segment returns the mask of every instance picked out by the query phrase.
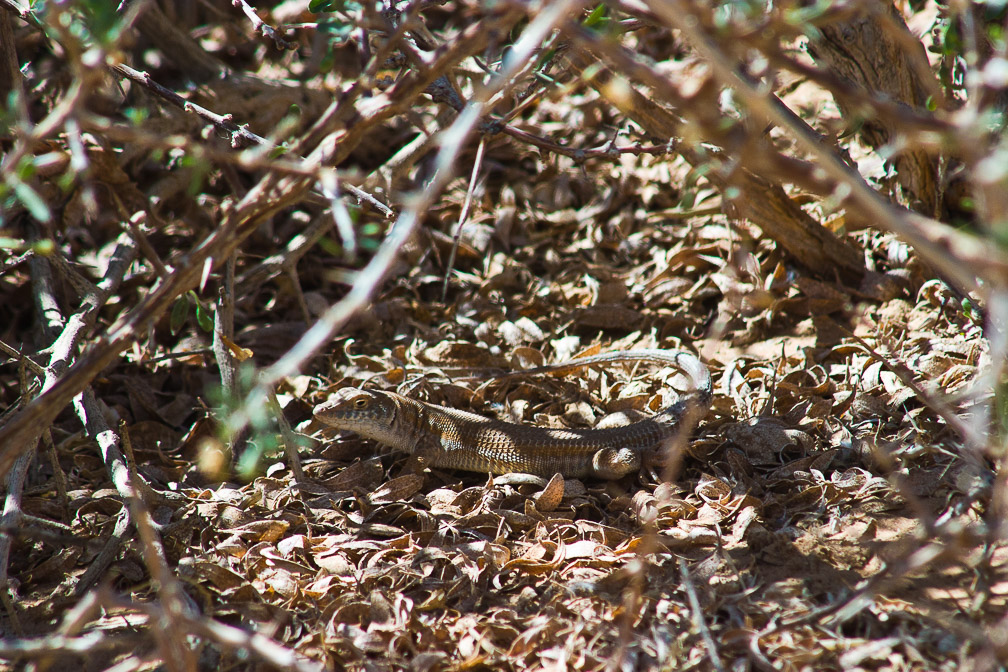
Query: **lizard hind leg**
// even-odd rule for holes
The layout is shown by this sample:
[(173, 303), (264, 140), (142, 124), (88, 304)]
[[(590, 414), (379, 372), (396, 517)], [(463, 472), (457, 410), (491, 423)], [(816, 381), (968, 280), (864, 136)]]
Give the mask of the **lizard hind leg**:
[(612, 480), (620, 478), (628, 474), (638, 471), (641, 465), (640, 452), (628, 448), (604, 448), (595, 452), (592, 458), (592, 466), (594, 475), (600, 478)]

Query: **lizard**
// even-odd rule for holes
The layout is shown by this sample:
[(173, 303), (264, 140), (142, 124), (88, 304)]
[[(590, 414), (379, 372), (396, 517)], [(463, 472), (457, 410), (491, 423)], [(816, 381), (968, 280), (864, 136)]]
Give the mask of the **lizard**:
[(559, 473), (567, 478), (593, 477), (603, 479), (616, 479), (639, 470), (643, 453), (653, 450), (683, 431), (682, 424), (696, 424), (708, 411), (713, 396), (710, 371), (696, 356), (686, 351), (651, 349), (638, 349), (577, 358), (561, 363), (526, 369), (506, 376), (540, 373), (561, 373), (587, 366), (616, 362), (645, 361), (674, 365), (686, 374), (692, 389), (651, 417), (622, 426), (597, 429), (559, 429), (512, 423), (409, 398), (393, 392), (349, 387), (340, 389), (334, 398), (315, 407), (313, 413), (317, 420), (336, 429), (353, 431), (361, 436), (418, 456), (431, 466), (496, 474), (522, 472), (547, 477)]

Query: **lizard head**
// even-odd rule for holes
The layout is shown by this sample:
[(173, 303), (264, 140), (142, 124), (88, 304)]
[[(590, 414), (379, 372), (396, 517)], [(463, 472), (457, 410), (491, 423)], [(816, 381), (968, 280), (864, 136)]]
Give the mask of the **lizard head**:
[(338, 391), (335, 397), (326, 402), (315, 407), (313, 414), (316, 419), (334, 428), (355, 432), (364, 437), (388, 443), (388, 436), (398, 436), (393, 426), (398, 414), (399, 405), (392, 394), (376, 390), (365, 390), (357, 388), (343, 388)]

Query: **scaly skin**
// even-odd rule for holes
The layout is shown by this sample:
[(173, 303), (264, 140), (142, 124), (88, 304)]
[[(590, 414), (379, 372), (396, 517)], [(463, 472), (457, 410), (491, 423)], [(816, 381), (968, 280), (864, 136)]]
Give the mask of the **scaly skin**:
[(506, 422), (463, 411), (414, 400), (392, 392), (351, 388), (340, 389), (335, 398), (314, 408), (314, 417), (334, 428), (351, 431), (397, 449), (422, 456), (431, 466), (498, 474), (521, 472), (547, 477), (559, 472), (563, 477), (616, 479), (640, 469), (642, 453), (654, 449), (683, 430), (681, 426), (685, 417), (697, 423), (709, 409), (712, 393), (710, 372), (694, 355), (681, 351), (655, 350), (634, 350), (587, 357), (528, 370), (521, 373), (563, 372), (596, 364), (633, 361), (648, 361), (675, 365), (687, 375), (692, 385), (691, 391), (652, 417), (623, 426), (601, 429), (552, 429)]

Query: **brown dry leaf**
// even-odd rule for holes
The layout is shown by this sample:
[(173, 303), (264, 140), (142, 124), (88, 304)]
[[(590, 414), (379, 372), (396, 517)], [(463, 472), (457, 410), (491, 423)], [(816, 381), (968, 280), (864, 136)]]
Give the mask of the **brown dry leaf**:
[(537, 342), (542, 341), (545, 337), (543, 330), (531, 320), (526, 317), (522, 317), (513, 322), (505, 320), (496, 328), (502, 341), (510, 346), (515, 347), (523, 343)]
[(901, 277), (895, 273), (882, 273), (869, 272), (864, 275), (859, 286), (859, 292), (864, 295), (880, 302), (886, 302), (906, 294), (909, 284), (906, 278)]
[(199, 580), (208, 582), (217, 589), (221, 591), (233, 589), (245, 584), (247, 579), (218, 562), (198, 561), (195, 564), (196, 575)]
[(250, 349), (239, 346), (230, 339), (225, 334), (219, 334), (221, 339), (238, 362), (249, 360), (255, 353)]
[(561, 545), (548, 541), (539, 541), (526, 549), (521, 555), (510, 560), (503, 565), (500, 571), (518, 570), (528, 574), (539, 575), (555, 570), (563, 560), (563, 553)]
[(406, 475), (395, 478), (380, 485), (368, 495), (368, 502), (372, 505), (377, 505), (407, 500), (422, 489), (424, 480), (422, 476), (413, 474)]
[(533, 500), (535, 503), (537, 510), (544, 512), (551, 512), (555, 510), (560, 503), (564, 495), (565, 483), (563, 476), (557, 472), (550, 480), (544, 489), (534, 495)]
[(760, 465), (778, 464), (784, 451), (797, 448), (804, 452), (810, 451), (814, 445), (814, 438), (802, 430), (789, 428), (780, 419), (770, 418), (756, 418), (744, 423), (734, 423), (726, 427), (725, 434), (729, 440), (744, 451), (747, 457), (753, 464)]
[(278, 540), (290, 527), (290, 523), (284, 520), (257, 520), (227, 531), (234, 535), (243, 539), (255, 542), (265, 542), (272, 543)]
[(825, 315), (843, 310), (849, 307), (850, 303), (849, 295), (833, 284), (820, 281), (806, 276), (796, 278), (796, 285), (804, 296), (808, 297), (808, 311), (813, 315)]
[(243, 557), (246, 553), (248, 549), (248, 544), (244, 542), (239, 535), (231, 535), (220, 543), (214, 546), (214, 550), (219, 553), (236, 557)]
[(468, 343), (462, 342), (443, 341), (417, 354), (431, 364), (442, 365), (463, 366), (473, 368), (506, 368), (506, 362), (503, 358), (493, 355), (488, 349)]
[(726, 537), (726, 541), (730, 544), (736, 544), (742, 542), (745, 537), (747, 531), (751, 525), (759, 521), (759, 515), (756, 506), (746, 506), (739, 511), (732, 526), (731, 533)]
[(626, 307), (621, 304), (612, 304), (604, 305), (600, 304), (579, 309), (574, 316), (575, 323), (580, 328), (614, 329), (624, 331), (632, 331), (638, 328), (642, 320), (640, 312)]
[[(331, 550), (313, 555), (313, 560), (318, 567), (327, 572), (334, 577), (352, 577), (355, 572), (355, 566), (348, 558), (345, 554), (337, 550)], [(333, 582), (331, 580), (325, 585), (329, 585)]]
[(383, 474), (381, 466), (369, 461), (352, 463), (334, 477), (326, 481), (325, 485), (335, 491), (372, 488), (378, 484)]
[(941, 375), (937, 381), (939, 388), (951, 394), (956, 392), (961, 388), (973, 382), (977, 374), (977, 367), (963, 364), (956, 364), (951, 366), (945, 371)]

